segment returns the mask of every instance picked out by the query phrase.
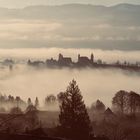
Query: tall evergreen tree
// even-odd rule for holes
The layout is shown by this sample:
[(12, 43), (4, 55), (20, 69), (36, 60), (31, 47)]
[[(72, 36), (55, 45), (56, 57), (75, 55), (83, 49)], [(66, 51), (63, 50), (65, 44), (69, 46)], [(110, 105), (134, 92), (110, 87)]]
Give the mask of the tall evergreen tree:
[(20, 100), (21, 100), (19, 96), (17, 96), (15, 100), (16, 100), (17, 104), (17, 107), (19, 107)]
[(81, 94), (80, 90), (75, 80), (72, 80), (67, 88), (65, 92), (63, 92), (63, 97), (62, 95), (60, 96), (64, 98), (61, 98), (60, 111), (59, 119), (61, 128), (66, 131), (67, 131), (67, 135), (71, 137), (72, 136), (83, 136), (88, 136), (92, 129), (90, 123), (90, 121), (85, 104), (84, 103), (83, 98)]
[(32, 105), (32, 103), (31, 98), (28, 98), (27, 103), (28, 106)]
[(98, 113), (102, 113), (105, 112), (106, 107), (105, 106), (102, 101), (98, 100), (96, 102), (92, 104), (91, 109), (91, 111)]
[(36, 97), (35, 102), (35, 107), (38, 108), (39, 106), (39, 102), (38, 97)]

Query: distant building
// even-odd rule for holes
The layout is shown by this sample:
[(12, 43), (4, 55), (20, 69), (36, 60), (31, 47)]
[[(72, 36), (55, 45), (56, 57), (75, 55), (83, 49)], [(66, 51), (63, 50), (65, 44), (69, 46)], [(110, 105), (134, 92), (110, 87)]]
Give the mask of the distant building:
[(107, 108), (104, 113), (106, 117), (107, 116), (112, 116), (113, 115), (114, 117), (114, 114), (110, 108)]
[(13, 65), (15, 62), (11, 59), (5, 59), (3, 62), (3, 64), (9, 66), (9, 65)]
[(28, 65), (39, 67), (37, 66), (44, 66), (45, 63), (42, 61), (33, 61), (33, 62), (30, 60), (28, 60)]
[(94, 56), (95, 55), (91, 54), (90, 58), (89, 58), (85, 56), (80, 56), (80, 53), (78, 56), (78, 61), (74, 63), (71, 58), (72, 57), (65, 57), (60, 53), (58, 57), (58, 60), (52, 59), (54, 58), (48, 59), (46, 61), (47, 66), (53, 67), (54, 66), (70, 66), (68, 67), (73, 66), (73, 67), (77, 66), (75, 67), (88, 66), (93, 66), (94, 62)]
[(109, 122), (115, 122), (116, 120), (116, 116), (115, 115), (110, 108), (107, 108), (105, 112), (104, 113), (104, 121)]
[(64, 66), (68, 66), (72, 65), (72, 59), (69, 57), (63, 57), (63, 55), (61, 54), (59, 54), (58, 63), (59, 65)]
[[(52, 59), (47, 59), (46, 62), (42, 61), (34, 61), (28, 60), (27, 64), (31, 66), (39, 67), (43, 67), (43, 68), (47, 66), (51, 68), (57, 68), (55, 67), (63, 68), (61, 67), (78, 68), (82, 68), (86, 67), (95, 68), (117, 68), (125, 70), (129, 70), (140, 71), (140, 63), (137, 62), (136, 64), (131, 64), (127, 63), (126, 65), (126, 62), (123, 64), (118, 61), (116, 63), (112, 64), (107, 63), (105, 62), (100, 59), (99, 59), (95, 61), (94, 56), (92, 53), (90, 57), (78, 55), (78, 60), (77, 62), (73, 62), (71, 57), (65, 57), (60, 53), (58, 57), (58, 60), (51, 58)], [(12, 63), (14, 63), (10, 60), (5, 60), (4, 64), (7, 64), (8, 62), (8, 65)], [(12, 71), (12, 66), (11, 69)]]
[(46, 62), (47, 66), (56, 66), (58, 64), (57, 60), (56, 60), (52, 58), (51, 59), (47, 59)]
[(46, 61), (47, 66), (51, 66), (49, 67), (56, 66), (71, 66), (73, 63), (71, 58), (69, 57), (65, 57), (61, 54), (59, 54), (58, 60), (52, 59), (54, 58), (48, 59)]
[(52, 59), (54, 58), (48, 59), (47, 58), (46, 63), (42, 61), (35, 61), (31, 62), (31, 60), (28, 60), (28, 65), (37, 66), (41, 66), (46, 64), (46, 66), (53, 67), (57, 66), (60, 67), (66, 66), (69, 67), (80, 67), (89, 66), (93, 66), (94, 62), (94, 56), (95, 55), (91, 54), (90, 58), (89, 58), (85, 56), (80, 56), (80, 53), (78, 56), (78, 60), (77, 62), (73, 62), (71, 57), (65, 57), (60, 53), (58, 57), (58, 60)]
[(94, 55), (92, 53), (90, 58), (89, 58), (85, 56), (80, 56), (80, 53), (78, 56), (78, 64), (83, 66), (84, 65), (88, 65), (88, 66), (93, 64), (94, 62)]

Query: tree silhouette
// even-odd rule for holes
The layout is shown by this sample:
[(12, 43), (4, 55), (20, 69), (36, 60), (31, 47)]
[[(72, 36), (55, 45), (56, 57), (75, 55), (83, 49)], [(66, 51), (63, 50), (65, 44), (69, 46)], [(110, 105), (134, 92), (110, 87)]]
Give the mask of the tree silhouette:
[(19, 107), (19, 103), (21, 99), (20, 98), (18, 95), (15, 100), (16, 100), (17, 104), (17, 107)]
[(48, 105), (52, 105), (56, 103), (56, 97), (55, 96), (51, 94), (52, 95), (48, 95), (45, 99), (45, 105), (47, 106)]
[(96, 102), (92, 104), (91, 109), (93, 111), (101, 113), (100, 112), (102, 113), (105, 112), (106, 107), (105, 106), (102, 101), (98, 100)]
[(62, 92), (61, 92), (57, 95), (57, 99), (60, 104), (61, 102), (62, 101), (64, 97), (64, 93)]
[(11, 107), (10, 114), (22, 114), (23, 113), (21, 109), (22, 108), (17, 107), (13, 107), (12, 109)]
[(35, 103), (35, 107), (38, 108), (39, 106), (39, 101), (37, 97), (36, 96)]
[(83, 98), (81, 94), (80, 90), (75, 80), (72, 80), (67, 88), (65, 92), (63, 92), (63, 96), (61, 92), (61, 97), (63, 97), (64, 98), (61, 98), (60, 112), (59, 119), (61, 128), (63, 128), (63, 130), (68, 131), (64, 134), (68, 133), (66, 134), (71, 137), (73, 136), (75, 137), (84, 136), (88, 136), (92, 129), (91, 128), (90, 121), (85, 104), (84, 103)]
[(28, 106), (32, 105), (32, 103), (31, 98), (28, 98), (27, 103)]
[(140, 95), (132, 91), (130, 93), (129, 91), (128, 98), (127, 104), (128, 102), (127, 106), (128, 104), (128, 110), (130, 107), (130, 114), (134, 116), (135, 116), (135, 115), (138, 110), (140, 106)]
[(36, 112), (37, 110), (37, 108), (33, 105), (29, 105), (26, 109), (26, 113), (31, 112)]
[(37, 108), (33, 105), (29, 105), (26, 109), (26, 115), (28, 119), (27, 119), (30, 125), (31, 130), (35, 129), (39, 124), (38, 112)]
[(126, 106), (126, 101), (128, 93), (127, 91), (121, 90), (120, 91), (116, 93), (114, 97), (113, 96), (112, 104), (115, 109), (122, 114), (124, 114), (124, 110)]
[(140, 105), (140, 95), (132, 91), (130, 92), (125, 91), (121, 90), (122, 91), (117, 92), (115, 96), (116, 97), (114, 97), (112, 102), (113, 106), (116, 106), (117, 110), (122, 114), (127, 114), (135, 116), (135, 113), (139, 111)]

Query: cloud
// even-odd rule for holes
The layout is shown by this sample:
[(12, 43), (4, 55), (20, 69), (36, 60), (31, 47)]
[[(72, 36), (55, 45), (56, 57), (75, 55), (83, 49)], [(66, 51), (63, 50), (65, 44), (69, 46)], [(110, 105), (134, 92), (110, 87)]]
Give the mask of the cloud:
[(0, 24), (0, 39), (15, 40), (28, 40), (32, 39), (33, 40), (38, 38), (39, 39), (43, 39), (43, 34), (45, 34), (45, 35), (61, 27), (61, 24), (59, 23), (43, 21), (36, 20), (32, 21), (30, 20), (26, 21), (22, 20), (5, 20), (7, 21), (2, 21)]
[[(91, 25), (87, 23), (86, 24), (81, 22), (81, 24), (80, 25), (75, 22), (74, 23), (75, 24), (70, 24), (71, 22), (73, 23), (73, 20), (68, 23), (64, 21), (60, 21), (58, 20), (54, 21), (46, 20), (23, 20), (13, 19), (11, 20), (1, 20), (0, 27), (0, 42), (7, 42), (7, 45), (9, 40), (9, 47), (11, 44), (10, 40), (11, 41), (23, 41), (27, 42), (29, 41), (33, 44), (37, 41), (41, 44), (42, 42), (46, 42), (47, 44), (55, 42), (54, 43), (54, 45), (61, 44), (64, 46), (68, 43), (72, 43), (83, 42), (87, 42), (87, 46), (89, 41), (90, 42), (95, 42), (114, 41), (127, 41), (140, 41), (139, 36), (140, 27), (138, 26), (125, 26), (127, 27), (121, 26), (114, 26), (110, 24), (99, 24)], [(15, 47), (19, 47), (18, 43)], [(79, 47), (81, 46), (76, 46)]]
[(66, 0), (68, 1), (64, 0), (39, 0), (40, 1), (36, 0), (21, 0), (23, 1), (15, 0), (0, 0), (0, 5), (5, 7), (14, 8), (20, 8), (31, 5), (59, 5), (64, 4), (75, 3), (90, 4), (101, 5), (105, 5), (109, 6), (110, 5), (114, 5), (120, 3), (127, 3), (136, 4), (140, 4), (139, 0), (113, 0), (114, 1), (110, 0), (91, 0), (93, 1), (89, 0)]
[[(140, 45), (139, 47), (140, 40), (140, 36), (139, 34), (140, 30), (140, 26), (138, 16), (139, 11), (138, 6), (132, 6), (124, 4), (125, 5), (121, 5), (112, 7), (105, 7), (86, 5), (68, 5), (51, 7), (49, 6), (45, 6), (27, 7), (29, 8), (11, 10), (5, 9), (0, 9), (2, 11), (0, 15), (0, 48), (25, 48), (31, 47), (38, 48), (43, 47), (76, 48), (96, 48), (103, 49), (134, 50), (140, 50)], [(130, 11), (126, 10), (130, 8)]]

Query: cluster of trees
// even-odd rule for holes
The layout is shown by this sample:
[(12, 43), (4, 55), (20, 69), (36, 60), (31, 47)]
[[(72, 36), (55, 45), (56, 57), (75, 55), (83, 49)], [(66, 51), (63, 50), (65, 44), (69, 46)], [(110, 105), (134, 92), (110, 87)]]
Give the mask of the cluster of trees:
[(36, 107), (38, 110), (39, 106), (39, 100), (36, 96), (35, 102), (34, 100), (34, 104), (31, 99), (32, 98), (28, 98), (27, 102), (22, 99), (18, 96), (15, 97), (10, 95), (9, 96), (3, 95), (1, 93), (0, 98), (0, 110), (1, 114), (3, 112), (11, 111), (9, 112), (17, 112), (14, 110), (18, 110), (18, 112), (19, 112), (26, 109), (28, 106), (32, 105)]
[(92, 104), (91, 108), (87, 108), (84, 103), (80, 90), (77, 85), (75, 80), (73, 80), (69, 85), (67, 88), (65, 92), (61, 92), (58, 96), (59, 101), (60, 105), (60, 111), (59, 120), (60, 126), (59, 130), (61, 130), (62, 134), (66, 137), (74, 139), (87, 139), (92, 137), (93, 139), (95, 138), (93, 133), (94, 133), (99, 136), (100, 136), (105, 140), (109, 138), (111, 140), (124, 140), (124, 139), (128, 140), (133, 138), (134, 137), (139, 140), (140, 136), (137, 130), (139, 129), (140, 123), (139, 117), (140, 115), (140, 96), (139, 94), (132, 91), (128, 92), (126, 91), (122, 91), (122, 90), (116, 93), (112, 100), (112, 109), (106, 107), (102, 101), (98, 100), (94, 103)]
[[(75, 139), (79, 138), (83, 139), (84, 138), (82, 137), (87, 138), (89, 137), (91, 132), (92, 132), (92, 128), (90, 120), (86, 106), (84, 103), (83, 98), (81, 94), (80, 90), (75, 80), (72, 80), (67, 88), (68, 89), (64, 92), (62, 92), (56, 97), (52, 95), (47, 96), (45, 99), (45, 103), (46, 105), (53, 104), (57, 101), (59, 101), (60, 108), (59, 123), (58, 127), (57, 128), (58, 135), (62, 136), (60, 137), (65, 137)], [(31, 116), (31, 119), (34, 123), (37, 118), (37, 116), (36, 118), (34, 113), (34, 115), (30, 115), (32, 114), (37, 110), (37, 107), (39, 107), (39, 101), (37, 97), (35, 100), (35, 101), (34, 105), (29, 97), (26, 104), (27, 104), (26, 112)], [(18, 106), (11, 109), (11, 114), (18, 114), (22, 113), (22, 112), (19, 107), (19, 106)], [(20, 99), (19, 97), (19, 99), (15, 101), (19, 102), (17, 104), (19, 105)], [(15, 98), (13, 97), (12, 97), (13, 99)]]
[(19, 104), (16, 106), (11, 107), (10, 109), (10, 113), (13, 114), (23, 114), (25, 111), (25, 113), (32, 112), (32, 113), (37, 111), (39, 108), (39, 101), (37, 96), (33, 105), (31, 98), (28, 98), (27, 102), (28, 103), (24, 102), (24, 108), (20, 105), (22, 104), (17, 103)]
[(32, 98), (28, 98), (27, 102), (27, 106), (33, 106), (37, 108), (38, 110), (39, 108), (39, 100), (37, 96), (34, 102), (34, 104), (31, 99)]
[[(92, 104), (90, 108), (87, 108), (85, 104), (79, 88), (75, 80), (72, 80), (69, 84), (65, 92), (60, 92), (57, 96), (57, 97), (53, 95), (48, 95), (45, 99), (45, 106), (53, 105), (57, 103), (58, 103), (60, 108), (59, 119), (59, 123), (58, 123), (56, 135), (61, 137), (65, 137), (73, 140), (80, 139), (95, 139), (94, 134), (99, 135), (101, 135), (101, 139), (107, 140), (109, 138), (112, 140), (123, 140), (124, 138), (127, 140), (127, 136), (130, 129), (132, 128), (127, 125), (132, 122), (123, 116), (126, 116), (132, 119), (132, 115), (134, 119), (139, 113), (140, 115), (140, 96), (139, 94), (132, 91), (129, 92), (122, 90), (116, 93), (112, 100), (112, 109), (107, 109), (103, 102), (99, 100)], [(18, 114), (22, 113), (22, 109), (21, 111), (20, 106), (22, 104), (26, 105), (26, 113), (30, 114), (30, 123), (32, 120), (32, 124), (35, 124), (38, 122), (38, 119), (35, 112), (39, 109), (40, 109), (39, 105), (39, 101), (37, 97), (36, 98), (33, 104), (31, 98), (28, 98), (27, 102), (25, 102), (19, 97), (14, 98), (13, 96), (3, 96), (1, 95), (0, 99), (0, 103), (12, 103), (16, 106), (11, 109), (11, 114)], [(132, 130), (137, 130), (137, 125), (134, 126)], [(35, 125), (34, 125), (32, 126), (33, 130)], [(140, 121), (136, 122), (140, 124)], [(107, 137), (103, 136), (106, 135)]]
[(51, 94), (52, 95), (48, 95), (45, 99), (45, 105), (46, 107), (50, 105), (55, 105), (57, 101), (57, 97), (55, 95)]
[[(38, 97), (35, 98), (35, 101), (31, 101), (33, 100), (30, 98), (27, 99), (27, 102), (22, 99), (20, 98), (22, 97), (16, 96), (16, 97), (9, 95), (10, 96), (2, 95), (1, 93), (0, 98), (0, 110), (1, 114), (3, 112), (9, 111), (14, 109), (12, 108), (21, 108), (21, 110), (26, 110), (27, 107), (32, 105), (33, 106), (37, 108), (38, 109), (40, 109), (40, 105)], [(59, 101), (58, 101), (59, 99), (54, 95), (53, 94), (46, 96), (46, 97), (44, 101), (44, 107), (47, 108), (47, 107), (56, 105)]]
[(19, 107), (24, 108), (26, 106), (26, 102), (24, 101), (18, 96), (15, 97), (10, 95), (9, 96), (3, 95), (1, 93), (0, 98), (0, 112), (4, 112), (9, 109), (14, 107), (18, 107), (21, 106)]
[(133, 116), (137, 115), (135, 114), (140, 112), (140, 96), (139, 94), (132, 91), (129, 92), (122, 90), (118, 92), (117, 92), (113, 98), (112, 103), (113, 108), (114, 112), (116, 112), (123, 115), (125, 114)]

